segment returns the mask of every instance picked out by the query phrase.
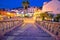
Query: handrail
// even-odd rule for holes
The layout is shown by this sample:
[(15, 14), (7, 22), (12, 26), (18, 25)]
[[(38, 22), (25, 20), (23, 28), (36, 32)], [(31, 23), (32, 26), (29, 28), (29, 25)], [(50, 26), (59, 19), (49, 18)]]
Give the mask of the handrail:
[(46, 21), (36, 21), (36, 23), (40, 25), (42, 27), (47, 30), (51, 33), (55, 35), (57, 39), (55, 40), (60, 40), (60, 22), (56, 22)]
[(22, 24), (23, 24), (23, 20), (17, 19), (19, 20), (15, 19), (17, 20), (6, 20), (0, 21), (0, 37), (4, 35), (5, 33), (10, 31), (16, 27)]

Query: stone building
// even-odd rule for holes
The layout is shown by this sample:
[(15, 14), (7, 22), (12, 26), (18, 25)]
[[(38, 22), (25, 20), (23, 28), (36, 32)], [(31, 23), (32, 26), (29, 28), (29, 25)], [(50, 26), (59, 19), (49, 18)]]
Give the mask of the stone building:
[(52, 0), (49, 2), (44, 2), (43, 9), (42, 7), (42, 12), (52, 12), (54, 14), (60, 14), (60, 0)]

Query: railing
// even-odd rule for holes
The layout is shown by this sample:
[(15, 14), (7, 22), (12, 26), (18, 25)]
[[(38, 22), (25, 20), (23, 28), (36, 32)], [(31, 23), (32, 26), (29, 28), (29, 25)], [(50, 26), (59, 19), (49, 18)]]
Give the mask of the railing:
[(23, 20), (17, 19), (13, 20), (6, 20), (0, 21), (0, 37), (4, 35), (5, 33), (10, 31), (16, 27), (21, 26), (19, 25), (23, 24)]
[(42, 27), (48, 31), (52, 34), (55, 35), (56, 39), (56, 40), (60, 40), (60, 22), (56, 22), (46, 21), (36, 21), (37, 24), (41, 26), (39, 27)]

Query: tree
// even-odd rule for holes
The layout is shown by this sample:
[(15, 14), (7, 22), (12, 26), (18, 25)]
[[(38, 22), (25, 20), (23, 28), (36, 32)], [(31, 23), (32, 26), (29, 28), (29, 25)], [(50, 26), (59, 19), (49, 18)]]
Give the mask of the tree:
[(29, 5), (29, 2), (27, 1), (23, 1), (22, 4), (25, 10), (26, 9), (27, 9)]
[(45, 17), (49, 17), (47, 13), (41, 13), (40, 16), (42, 19), (43, 20), (45, 20)]
[(60, 14), (56, 14), (58, 15), (54, 18), (54, 21), (59, 22), (60, 20)]
[(52, 18), (54, 17), (54, 14), (49, 14), (49, 17)]
[(26, 0), (22, 2), (22, 4), (24, 8), (24, 16), (27, 12), (27, 9), (29, 5), (29, 2)]

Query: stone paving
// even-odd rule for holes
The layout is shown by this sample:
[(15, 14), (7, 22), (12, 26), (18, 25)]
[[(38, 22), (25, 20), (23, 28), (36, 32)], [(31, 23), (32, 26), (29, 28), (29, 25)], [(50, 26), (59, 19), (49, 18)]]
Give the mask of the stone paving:
[(9, 32), (4, 35), (4, 39), (1, 40), (55, 40), (52, 36), (47, 33), (40, 28), (39, 28), (34, 24), (28, 23), (26, 24), (21, 25), (23, 26), (18, 27), (13, 30)]

